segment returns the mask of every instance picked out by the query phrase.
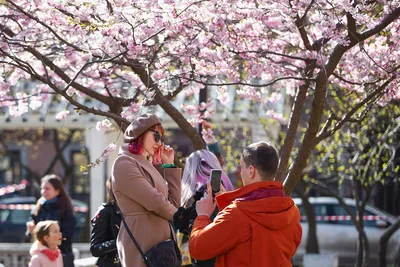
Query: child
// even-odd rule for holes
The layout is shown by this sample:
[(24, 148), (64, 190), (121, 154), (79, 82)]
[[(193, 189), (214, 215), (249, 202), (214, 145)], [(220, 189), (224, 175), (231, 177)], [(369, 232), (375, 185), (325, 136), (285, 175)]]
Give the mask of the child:
[(46, 220), (38, 222), (35, 228), (34, 233), (36, 240), (33, 244), (30, 250), (31, 258), (29, 265), (29, 267), (63, 267), (63, 260), (60, 251), (58, 247), (62, 241), (62, 233), (60, 232), (60, 228), (57, 221)]

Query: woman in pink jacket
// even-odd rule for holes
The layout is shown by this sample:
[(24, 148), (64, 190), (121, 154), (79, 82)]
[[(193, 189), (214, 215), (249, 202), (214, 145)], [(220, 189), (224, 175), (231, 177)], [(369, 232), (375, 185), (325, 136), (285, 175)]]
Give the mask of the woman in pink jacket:
[(34, 231), (37, 241), (34, 242), (30, 250), (31, 258), (29, 265), (29, 267), (63, 267), (63, 261), (61, 253), (58, 247), (61, 243), (62, 239), (62, 234), (59, 226), (57, 221), (45, 220), (47, 221), (42, 221), (37, 224)]

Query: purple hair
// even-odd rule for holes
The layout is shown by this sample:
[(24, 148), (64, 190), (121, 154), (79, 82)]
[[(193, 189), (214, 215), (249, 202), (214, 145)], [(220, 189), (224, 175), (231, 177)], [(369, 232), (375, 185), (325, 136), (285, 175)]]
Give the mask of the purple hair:
[[(211, 152), (207, 150), (203, 149), (193, 152), (186, 160), (185, 167), (183, 173), (182, 180), (181, 203), (184, 204), (187, 200), (193, 196), (198, 189), (207, 183), (210, 179), (211, 170), (214, 169), (222, 169), (222, 168), (216, 156)], [(227, 175), (223, 171), (222, 173), (221, 182), (227, 191), (231, 191), (234, 190), (232, 183)]]

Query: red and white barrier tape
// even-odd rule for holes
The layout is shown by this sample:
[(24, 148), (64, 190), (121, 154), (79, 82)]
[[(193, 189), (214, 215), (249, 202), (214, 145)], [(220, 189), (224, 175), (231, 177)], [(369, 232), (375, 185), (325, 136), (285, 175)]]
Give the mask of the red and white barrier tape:
[(28, 181), (24, 180), (22, 180), (21, 184), (15, 184), (9, 185), (5, 187), (0, 188), (0, 196), (12, 193), (25, 189), (28, 183)]
[[(351, 216), (347, 215), (341, 215), (337, 216), (315, 216), (316, 220), (319, 221), (349, 221), (351, 220)], [(363, 220), (365, 221), (382, 220), (387, 220), (388, 218), (387, 216), (369, 215), (365, 216), (363, 216)], [(301, 220), (307, 220), (306, 216), (301, 216)], [(399, 218), (400, 218), (400, 217), (396, 217)]]
[[(0, 211), (1, 209), (14, 210), (32, 210), (34, 209), (36, 205), (34, 204), (0, 204)], [(77, 212), (87, 212), (89, 208), (85, 207), (74, 207), (74, 211)]]

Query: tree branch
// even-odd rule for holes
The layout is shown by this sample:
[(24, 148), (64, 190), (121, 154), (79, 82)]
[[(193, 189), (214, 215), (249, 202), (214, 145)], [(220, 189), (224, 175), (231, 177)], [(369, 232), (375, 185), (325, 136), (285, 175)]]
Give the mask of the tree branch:
[(307, 82), (301, 86), (297, 92), (296, 95), (291, 113), (290, 121), (288, 125), (283, 146), (280, 152), (280, 159), (277, 172), (275, 176), (275, 181), (284, 181), (287, 172), (287, 168), (293, 147), (296, 135), (302, 112), (306, 98), (308, 89), (311, 82)]
[(139, 77), (144, 85), (150, 90), (154, 92), (154, 99), (157, 104), (176, 122), (179, 127), (188, 137), (192, 142), (196, 150), (197, 149), (205, 149), (205, 142), (201, 137), (191, 125), (177, 109), (166, 99), (158, 88), (157, 84), (153, 81), (149, 75), (144, 67), (138, 68), (135, 64), (131, 64), (131, 68)]
[[(68, 136), (67, 140), (66, 140), (61, 148), (59, 146), (59, 141), (57, 136), (57, 141), (55, 138), (53, 143), (56, 149), (56, 156), (52, 158), (52, 160), (48, 167), (42, 176), (44, 176), (51, 173), (52, 170), (57, 161), (60, 157), (63, 157), (62, 153), (71, 142), (74, 134), (76, 131), (76, 129), (72, 129), (69, 135)], [(55, 136), (58, 135), (58, 131), (57, 130), (53, 130), (53, 133)]]
[(307, 129), (299, 149), (299, 152), (296, 159), (292, 165), (284, 183), (285, 192), (289, 195), (293, 190), (307, 162), (307, 160), (311, 152), (315, 145), (315, 140), (320, 124), (323, 109), (325, 104), (327, 85), (328, 77), (330, 76), (344, 54), (349, 48), (338, 45), (332, 53), (326, 66), (319, 71), (317, 78), (311, 110)]
[(96, 60), (89, 62), (85, 63), (70, 81), (67, 85), (63, 90), (64, 91), (66, 91), (71, 85), (75, 83), (75, 81), (79, 75), (84, 69), (90, 65), (98, 63), (110, 62), (119, 57), (125, 54), (126, 54), (127, 51), (123, 51), (125, 52), (122, 52), (113, 57), (106, 59)]
[(342, 77), (335, 73), (331, 74), (336, 78), (342, 81), (343, 82), (353, 85), (360, 85), (358, 86), (367, 85), (372, 85), (377, 83), (382, 80), (380, 78), (375, 80), (375, 81), (368, 82), (364, 83), (361, 83), (350, 81)]
[(284, 77), (279, 77), (274, 79), (267, 83), (259, 84), (254, 84), (241, 82), (223, 83), (216, 83), (204, 82), (200, 80), (195, 79), (191, 79), (181, 78), (190, 81), (194, 81), (200, 84), (206, 85), (209, 86), (226, 86), (239, 85), (255, 87), (265, 87), (270, 86), (278, 82), (278, 81), (287, 80), (295, 80), (309, 82), (313, 82), (317, 80), (313, 78), (298, 77), (294, 76), (282, 76)]
[[(32, 47), (24, 45), (20, 45), (22, 46), (29, 52), (33, 55), (38, 59), (43, 61), (47, 67), (48, 67), (52, 70), (63, 80), (67, 83), (69, 83), (72, 81), (70, 77), (60, 68), (53, 63), (49, 58), (43, 55), (35, 49)], [(87, 95), (107, 105), (110, 105), (110, 98), (105, 96), (75, 82), (70, 83), (74, 88)]]
[(57, 93), (61, 95), (73, 105), (77, 107), (79, 109), (87, 112), (92, 114), (106, 117), (110, 118), (114, 120), (120, 125), (125, 124), (125, 125), (129, 125), (129, 121), (112, 112), (107, 112), (91, 107), (91, 108), (81, 104), (73, 99), (72, 97), (67, 94), (63, 91), (57, 88), (57, 86), (50, 81), (46, 79), (42, 76), (38, 74), (36, 74), (32, 77), (46, 84), (50, 87)]
[(5, 0), (12, 5), (20, 12), (26, 16), (40, 24), (46, 28), (58, 39), (63, 43), (73, 48), (78, 51), (82, 52), (86, 52), (84, 50), (70, 43), (64, 39), (59, 36), (52, 28), (52, 27), (44, 23), (29, 13), (24, 11), (22, 8), (17, 5), (12, 1), (8, 0)]
[(357, 104), (337, 123), (335, 125), (332, 129), (325, 131), (321, 131), (316, 138), (316, 143), (317, 143), (331, 135), (342, 127), (359, 109), (380, 96), (382, 94), (383, 94), (384, 90), (396, 77), (397, 76), (393, 76), (375, 90), (362, 101)]
[(377, 25), (372, 29), (366, 31), (360, 34), (359, 35), (359, 40), (361, 41), (365, 40), (370, 37), (378, 33), (384, 29), (390, 24), (400, 17), (400, 7), (398, 7), (395, 9), (390, 13)]

